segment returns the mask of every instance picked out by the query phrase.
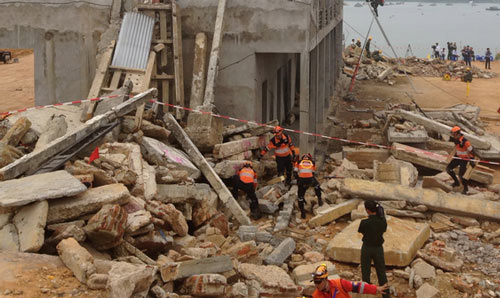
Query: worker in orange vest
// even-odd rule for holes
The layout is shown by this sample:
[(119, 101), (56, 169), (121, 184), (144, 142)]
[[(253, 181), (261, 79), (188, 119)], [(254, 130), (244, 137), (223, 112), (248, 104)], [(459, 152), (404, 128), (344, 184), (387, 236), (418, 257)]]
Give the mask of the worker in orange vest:
[(297, 179), (298, 189), (298, 202), (299, 208), (301, 212), (301, 218), (303, 219), (306, 217), (304, 205), (305, 205), (305, 200), (304, 196), (307, 190), (310, 186), (314, 187), (315, 193), (318, 199), (319, 206), (323, 206), (323, 202), (321, 196), (321, 191), (320, 184), (314, 176), (316, 171), (316, 167), (311, 155), (308, 153), (304, 155), (299, 161), (295, 163), (294, 168), (294, 173)]
[[(459, 186), (461, 182), (463, 186), (462, 194), (466, 194), (468, 191), (468, 181), (462, 178), (466, 171), (467, 165), (470, 161), (472, 166), (477, 165), (472, 161), (474, 158), (473, 148), (470, 142), (463, 135), (461, 131), (460, 127), (456, 126), (451, 129), (451, 135), (455, 144), (456, 153), (454, 157), (448, 165), (446, 169), (447, 173), (453, 178), (454, 182), (452, 185), (454, 187)], [(459, 173), (459, 180), (453, 170), (458, 166), (460, 166)]]
[(257, 176), (255, 172), (251, 161), (245, 161), (242, 167), (233, 178), (233, 195), (236, 199), (238, 196), (238, 190), (241, 189), (245, 192), (250, 200), (251, 217), (254, 219), (258, 219), (261, 217), (258, 200), (255, 193), (255, 190), (257, 186)]
[(351, 298), (349, 292), (355, 293), (376, 295), (388, 289), (388, 285), (378, 286), (362, 282), (356, 282), (345, 280), (340, 278), (336, 279), (328, 279), (327, 265), (323, 264), (318, 266), (312, 274), (314, 283), (316, 288), (312, 295), (313, 298)]
[(291, 137), (283, 133), (283, 128), (277, 125), (274, 129), (274, 136), (265, 148), (260, 151), (262, 157), (270, 150), (274, 148), (277, 166), (278, 176), (283, 176), (286, 169), (286, 184), (290, 185), (292, 173), (292, 159), (295, 154), (295, 148), (292, 142)]

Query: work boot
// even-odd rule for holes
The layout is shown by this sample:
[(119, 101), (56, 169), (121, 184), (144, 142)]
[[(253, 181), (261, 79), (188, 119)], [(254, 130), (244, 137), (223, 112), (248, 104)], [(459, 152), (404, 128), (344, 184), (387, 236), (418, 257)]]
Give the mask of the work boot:
[(318, 197), (318, 205), (321, 207), (323, 204), (322, 198), (320, 197)]
[(304, 219), (306, 218), (306, 214), (304, 205), (304, 201), (303, 200), (305, 199), (300, 199), (299, 197), (299, 200), (298, 205), (301, 212), (301, 218)]
[(252, 219), (257, 220), (261, 218), (261, 215), (259, 207), (258, 202), (251, 202), (250, 206), (251, 212), (251, 217)]
[(463, 189), (462, 194), (465, 194), (463, 195), (467, 194), (468, 190), (468, 188), (467, 184), (464, 183), (463, 185)]
[(461, 186), (459, 185), (461, 184), (457, 181), (454, 181), (454, 183), (450, 186), (455, 187)]

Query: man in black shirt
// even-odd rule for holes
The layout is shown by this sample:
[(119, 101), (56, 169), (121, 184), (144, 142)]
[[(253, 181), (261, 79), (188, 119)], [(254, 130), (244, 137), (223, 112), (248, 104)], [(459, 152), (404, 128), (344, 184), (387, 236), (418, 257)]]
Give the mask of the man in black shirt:
[[(359, 233), (363, 234), (363, 244), (361, 250), (361, 260), (362, 280), (365, 282), (370, 283), (371, 262), (373, 260), (377, 275), (379, 285), (387, 284), (387, 278), (385, 270), (385, 263), (383, 247), (384, 240), (383, 235), (387, 229), (387, 224), (382, 206), (374, 201), (365, 201), (364, 205), (369, 217), (361, 221), (358, 231)], [(389, 298), (391, 294), (387, 291), (383, 294), (383, 298)]]

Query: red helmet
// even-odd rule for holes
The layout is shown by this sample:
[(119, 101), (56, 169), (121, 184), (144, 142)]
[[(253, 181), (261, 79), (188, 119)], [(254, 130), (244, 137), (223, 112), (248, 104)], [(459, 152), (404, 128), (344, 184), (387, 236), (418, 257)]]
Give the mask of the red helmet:
[(461, 132), (461, 128), (458, 126), (454, 126), (451, 130), (452, 133), (459, 133)]
[(274, 129), (274, 133), (277, 134), (278, 134), (282, 133), (284, 129), (282, 127), (278, 126), (277, 125)]
[(312, 155), (309, 153), (305, 154), (301, 157), (303, 158), (301, 159), (312, 160)]

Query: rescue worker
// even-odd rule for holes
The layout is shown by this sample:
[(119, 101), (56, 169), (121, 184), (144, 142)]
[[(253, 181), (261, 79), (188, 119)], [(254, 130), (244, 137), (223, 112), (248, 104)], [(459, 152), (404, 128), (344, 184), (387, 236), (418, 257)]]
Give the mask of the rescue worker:
[(371, 6), (372, 6), (375, 13), (378, 18), (378, 11), (377, 9), (379, 5), (382, 6), (384, 5), (384, 0), (366, 0), (366, 2), (370, 2)]
[[(361, 260), (362, 281), (370, 283), (371, 264), (373, 260), (377, 275), (379, 285), (383, 285), (387, 284), (387, 280), (384, 255), (383, 244), (384, 240), (383, 235), (387, 229), (387, 224), (384, 213), (383, 207), (375, 201), (365, 201), (364, 204), (366, 211), (369, 216), (368, 219), (363, 219), (360, 223), (358, 230), (359, 233), (363, 234), (360, 260)], [(382, 296), (384, 298), (389, 298), (390, 295), (387, 290)]]
[(250, 201), (251, 217), (254, 219), (259, 219), (261, 216), (259, 208), (258, 200), (255, 193), (255, 190), (257, 186), (257, 176), (255, 172), (251, 161), (245, 161), (242, 167), (233, 178), (233, 195), (236, 199), (238, 196), (238, 190), (241, 189), (246, 193), (247, 197)]
[(377, 50), (379, 51), (375, 51), (372, 53), (372, 57), (376, 62), (383, 61), (383, 59), (381, 55), (382, 54), (382, 50)]
[(363, 282), (355, 282), (342, 279), (328, 279), (328, 273), (326, 265), (323, 264), (318, 266), (312, 274), (315, 286), (315, 290), (312, 295), (313, 298), (350, 298), (349, 292), (355, 293), (375, 295), (381, 293), (389, 287), (387, 285), (379, 286), (373, 285)]
[(469, 67), (468, 68), (467, 66), (466, 71), (463, 76), (463, 81), (465, 82), (469, 82), (470, 84), (473, 78), (473, 75)]
[(357, 39), (356, 44), (357, 47), (361, 48), (362, 46), (360, 39)]
[(295, 148), (292, 142), (291, 137), (285, 134), (282, 127), (276, 126), (274, 129), (274, 136), (265, 148), (261, 150), (261, 156), (264, 156), (269, 150), (274, 149), (276, 160), (277, 166), (278, 176), (283, 176), (286, 170), (286, 184), (290, 185), (291, 181), (293, 164), (292, 166), (292, 160), (295, 156)]
[(370, 35), (365, 45), (365, 53), (367, 58), (370, 58), (371, 57), (370, 46), (372, 38)]
[[(461, 131), (460, 127), (456, 126), (451, 129), (451, 134), (456, 147), (455, 146), (456, 151), (454, 157), (448, 165), (446, 169), (447, 173), (453, 178), (454, 182), (451, 186), (456, 187), (460, 185), (460, 182), (463, 186), (463, 190), (462, 193), (465, 194), (468, 192), (468, 181), (463, 178), (467, 168), (467, 164), (470, 162), (473, 167), (476, 165), (475, 162), (469, 161), (474, 158), (473, 148), (470, 142), (463, 135)], [(453, 170), (460, 165), (458, 178)]]
[(298, 187), (298, 202), (299, 208), (301, 212), (301, 217), (303, 220), (306, 216), (304, 205), (305, 207), (305, 200), (304, 196), (307, 190), (310, 186), (314, 187), (315, 193), (318, 199), (319, 206), (323, 206), (323, 202), (321, 196), (321, 191), (320, 184), (314, 176), (316, 169), (315, 164), (310, 153), (309, 153), (302, 156), (302, 157), (299, 161), (295, 163), (294, 170), (294, 174), (296, 175)]

